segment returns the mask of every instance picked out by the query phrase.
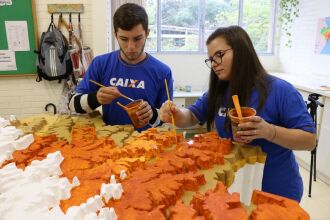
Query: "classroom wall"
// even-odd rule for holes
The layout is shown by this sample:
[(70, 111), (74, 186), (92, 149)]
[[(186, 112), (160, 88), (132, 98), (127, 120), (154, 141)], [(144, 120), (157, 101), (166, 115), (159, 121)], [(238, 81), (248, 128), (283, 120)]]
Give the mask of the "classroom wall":
[[(199, 91), (203, 91), (207, 90), (208, 86), (208, 82), (210, 70), (205, 64), (204, 60), (207, 58), (207, 54), (186, 55), (174, 54), (152, 54), (157, 58), (163, 61), (171, 67), (173, 75), (174, 81), (174, 85), (177, 87), (183, 87), (187, 85), (192, 86), (192, 90)], [(274, 55), (266, 55), (264, 56), (259, 56), (261, 62), (267, 71), (276, 71), (277, 57)]]
[[(0, 77), (0, 117), (8, 117), (12, 114), (18, 117), (24, 117), (34, 115), (40, 113), (45, 113), (45, 105), (49, 103), (54, 103), (58, 108), (64, 83), (60, 84), (57, 81), (53, 82), (44, 80), (39, 83), (35, 81), (36, 76), (12, 76), (10, 77)], [(105, 17), (105, 0), (98, 0), (98, 4), (92, 4), (93, 0), (36, 0), (36, 12), (39, 36), (47, 29), (50, 22), (50, 16), (47, 11), (47, 4), (63, 3), (79, 3), (84, 4), (84, 12), (81, 16), (84, 44), (92, 46), (92, 47), (96, 55), (107, 51), (106, 45), (107, 35), (107, 23), (101, 18)], [(74, 28), (77, 21), (77, 16), (73, 15)], [(64, 19), (68, 21), (68, 16), (64, 14)], [(58, 16), (54, 15), (56, 25)], [(99, 17), (101, 19), (93, 19)]]
[(281, 43), (278, 49), (278, 71), (299, 74), (303, 76), (311, 76), (318, 79), (330, 81), (330, 70), (329, 72), (330, 55), (320, 55), (314, 53), (316, 38), (317, 27), (319, 18), (330, 16), (330, 0), (315, 0), (311, 1), (307, 0), (300, 0), (300, 17), (297, 18), (293, 24), (292, 29), (292, 38), (293, 42), (291, 48), (285, 47), (285, 37), (281, 37)]

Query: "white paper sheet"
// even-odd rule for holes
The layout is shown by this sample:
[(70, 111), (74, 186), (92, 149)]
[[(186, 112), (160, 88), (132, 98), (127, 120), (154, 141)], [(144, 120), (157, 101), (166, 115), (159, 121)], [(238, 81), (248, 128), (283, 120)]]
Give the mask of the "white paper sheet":
[(5, 21), (6, 32), (8, 45), (8, 49), (12, 51), (30, 51), (28, 34), (27, 21)]
[(13, 51), (5, 50), (0, 50), (0, 71), (10, 71), (17, 70), (16, 60), (15, 57), (15, 53)]
[(7, 5), (12, 5), (12, 0), (0, 0), (0, 6)]

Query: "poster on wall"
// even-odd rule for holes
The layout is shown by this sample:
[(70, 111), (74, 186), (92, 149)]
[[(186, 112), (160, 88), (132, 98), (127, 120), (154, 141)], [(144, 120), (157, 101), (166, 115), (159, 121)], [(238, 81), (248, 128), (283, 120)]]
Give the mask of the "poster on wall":
[(330, 17), (326, 17), (324, 18), (320, 18), (318, 24), (316, 37), (315, 52), (317, 54), (325, 54), (330, 55)]
[(13, 51), (7, 50), (0, 50), (0, 71), (13, 71), (17, 70), (16, 60), (15, 57), (15, 53)]
[(5, 21), (5, 26), (7, 38), (8, 45), (8, 49), (12, 51), (30, 51), (28, 33), (27, 21)]

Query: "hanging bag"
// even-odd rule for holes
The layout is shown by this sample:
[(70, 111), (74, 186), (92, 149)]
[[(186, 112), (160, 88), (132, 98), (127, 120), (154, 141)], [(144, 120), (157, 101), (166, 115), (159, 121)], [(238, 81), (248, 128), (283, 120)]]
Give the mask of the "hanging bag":
[(65, 37), (56, 27), (53, 20), (53, 13), (51, 16), (51, 21), (47, 31), (42, 33), (38, 51), (34, 51), (38, 54), (36, 63), (38, 75), (36, 81), (39, 82), (43, 79), (48, 80), (59, 80), (59, 82), (63, 79), (67, 79), (73, 72), (72, 65), (68, 48), (68, 43)]
[(60, 29), (64, 26), (67, 31), (68, 31), (69, 37), (69, 42), (68, 44), (70, 57), (71, 59), (73, 70), (73, 75), (72, 80), (74, 84), (77, 84), (77, 80), (80, 76), (83, 68), (82, 62), (80, 60), (80, 55), (81, 47), (81, 43), (74, 33), (71, 12), (69, 15), (69, 23), (66, 22), (63, 18), (62, 14), (60, 14), (58, 22), (58, 28)]
[(81, 20), (80, 13), (78, 15), (78, 20), (79, 36), (81, 44), (81, 47), (80, 56), (83, 67), (83, 68), (82, 72), (81, 77), (83, 77), (86, 70), (87, 70), (93, 59), (94, 58), (92, 49), (90, 47), (86, 46), (83, 44), (83, 40), (81, 24)]

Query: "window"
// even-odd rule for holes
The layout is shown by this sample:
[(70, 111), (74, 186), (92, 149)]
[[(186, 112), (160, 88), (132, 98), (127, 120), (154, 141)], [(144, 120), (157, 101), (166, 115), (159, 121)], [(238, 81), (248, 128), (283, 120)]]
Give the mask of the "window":
[(258, 53), (268, 54), (273, 52), (273, 43), (276, 0), (145, 0), (144, 5), (147, 11), (149, 19), (150, 34), (146, 46), (146, 50), (153, 52), (171, 52), (200, 53), (206, 51), (205, 41), (210, 34), (217, 28), (222, 26), (239, 25), (243, 27), (249, 34)]

